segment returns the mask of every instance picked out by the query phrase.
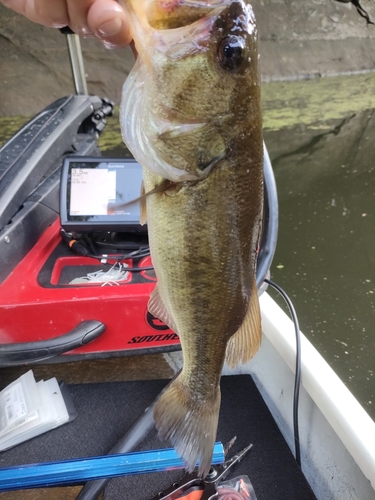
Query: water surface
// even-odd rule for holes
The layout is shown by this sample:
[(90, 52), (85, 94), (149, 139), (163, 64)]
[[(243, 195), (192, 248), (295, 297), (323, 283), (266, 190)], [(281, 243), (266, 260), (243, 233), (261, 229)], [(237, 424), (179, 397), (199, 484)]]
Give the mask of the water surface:
[[(360, 95), (361, 84), (366, 80), (365, 90), (373, 87), (375, 75), (366, 75), (366, 79), (353, 77), (329, 81), (330, 86), (320, 87), (320, 82), (297, 82), (304, 89), (294, 113), (279, 113), (279, 129), (273, 120), (264, 131), (274, 169), (278, 188), (280, 208), (280, 226), (278, 244), (272, 270), (273, 279), (284, 288), (293, 300), (299, 317), (301, 329), (370, 414), (375, 419), (375, 167), (375, 125), (374, 102), (366, 95)], [(320, 96), (320, 102), (314, 94), (314, 88)], [(286, 125), (281, 124), (287, 115)], [(353, 89), (357, 89), (353, 100)]]

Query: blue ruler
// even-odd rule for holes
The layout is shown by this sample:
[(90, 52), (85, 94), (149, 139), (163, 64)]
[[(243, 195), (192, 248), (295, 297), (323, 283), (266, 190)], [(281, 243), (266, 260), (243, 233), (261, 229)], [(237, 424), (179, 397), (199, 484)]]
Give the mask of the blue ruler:
[[(44, 463), (9, 467), (0, 469), (0, 491), (45, 487), (84, 482), (90, 480), (145, 473), (158, 472), (174, 469), (183, 468), (184, 464), (173, 449), (160, 449), (147, 451), (120, 454)], [(224, 462), (224, 449), (222, 443), (216, 442), (214, 448), (212, 464), (220, 464)]]

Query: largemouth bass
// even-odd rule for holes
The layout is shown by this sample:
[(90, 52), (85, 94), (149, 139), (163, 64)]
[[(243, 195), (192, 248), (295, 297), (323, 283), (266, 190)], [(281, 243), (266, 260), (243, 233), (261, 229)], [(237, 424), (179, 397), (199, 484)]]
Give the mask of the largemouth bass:
[(263, 156), (260, 93), (258, 69), (257, 32), (252, 7), (243, 0), (125, 0), (125, 7), (130, 17), (135, 45), (139, 55), (135, 65), (124, 86), (121, 110), (121, 122), (124, 141), (143, 168), (143, 179), (146, 195), (148, 231), (152, 259), (158, 281), (149, 301), (149, 310), (179, 335), (184, 359), (182, 372), (155, 404), (154, 418), (160, 437), (170, 441), (191, 472), (199, 459), (199, 471), (202, 476), (208, 474), (217, 430), (220, 401), (219, 383), (224, 359), (232, 366), (250, 359), (258, 349), (261, 337), (261, 325), (255, 272), (263, 203)]

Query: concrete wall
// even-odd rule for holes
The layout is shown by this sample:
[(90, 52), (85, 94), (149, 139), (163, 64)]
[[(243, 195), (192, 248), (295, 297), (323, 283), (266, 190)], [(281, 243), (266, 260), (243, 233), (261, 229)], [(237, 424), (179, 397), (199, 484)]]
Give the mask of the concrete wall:
[[(365, 20), (359, 16), (353, 4), (339, 3), (333, 0), (257, 0), (254, 4), (260, 35), (260, 44), (262, 76), (264, 81), (301, 78), (339, 74), (348, 72), (369, 71), (375, 70), (375, 27), (367, 24)], [(371, 16), (375, 17), (375, 3), (371, 0), (363, 0), (363, 5)]]
[[(373, 71), (375, 67), (375, 26), (366, 26), (366, 21), (357, 14), (356, 10), (351, 4), (339, 3), (334, 0), (253, 0), (253, 5), (257, 18), (260, 37), (261, 67), (263, 81), (302, 78), (362, 71)], [(0, 5), (0, 117), (18, 114), (26, 115), (34, 113), (55, 99), (73, 92), (71, 73), (64, 37), (56, 30), (34, 24)], [(95, 40), (82, 40), (85, 64), (90, 92), (111, 98), (118, 104), (122, 85), (133, 63), (133, 57), (129, 49), (112, 51), (106, 50)], [(375, 0), (363, 0), (363, 5), (375, 20)]]

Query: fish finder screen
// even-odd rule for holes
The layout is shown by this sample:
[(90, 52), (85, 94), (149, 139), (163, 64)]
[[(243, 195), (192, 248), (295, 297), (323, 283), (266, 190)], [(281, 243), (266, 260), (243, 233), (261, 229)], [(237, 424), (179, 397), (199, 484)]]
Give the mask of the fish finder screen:
[(85, 215), (111, 215), (111, 210), (113, 213), (116, 200), (116, 170), (102, 169), (72, 168), (71, 173), (70, 215), (76, 216)]
[(131, 202), (138, 199), (141, 191), (142, 173), (140, 165), (134, 160), (124, 159), (99, 159), (87, 158), (77, 159), (67, 158), (64, 163), (62, 175), (62, 189), (60, 206), (62, 226), (76, 229), (93, 230), (97, 227), (103, 228), (130, 224), (139, 226), (140, 210), (139, 201)]
[(71, 174), (70, 195), (70, 215), (110, 215), (116, 203), (116, 170), (84, 168), (72, 168)]

